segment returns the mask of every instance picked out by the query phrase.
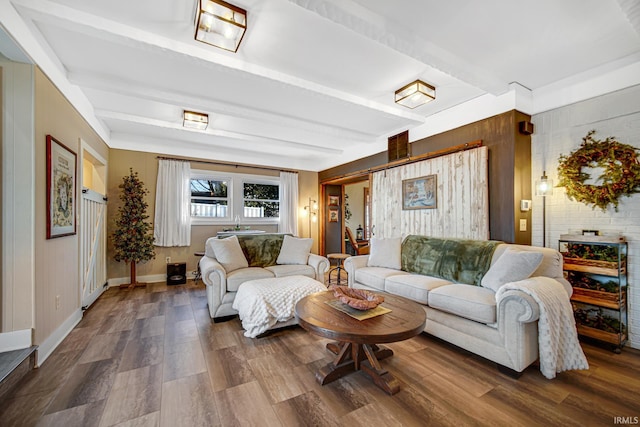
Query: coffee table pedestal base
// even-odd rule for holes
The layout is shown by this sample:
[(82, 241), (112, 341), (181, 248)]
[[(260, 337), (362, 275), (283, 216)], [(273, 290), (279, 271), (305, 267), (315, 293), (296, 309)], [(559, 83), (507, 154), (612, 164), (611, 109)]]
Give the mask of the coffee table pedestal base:
[(393, 355), (393, 351), (388, 348), (374, 344), (362, 344), (346, 342), (332, 342), (327, 344), (327, 349), (336, 355), (336, 359), (316, 372), (316, 379), (322, 385), (327, 384), (355, 371), (361, 370), (371, 377), (376, 385), (389, 394), (392, 395), (398, 392), (400, 386), (398, 380), (382, 367), (378, 361)]

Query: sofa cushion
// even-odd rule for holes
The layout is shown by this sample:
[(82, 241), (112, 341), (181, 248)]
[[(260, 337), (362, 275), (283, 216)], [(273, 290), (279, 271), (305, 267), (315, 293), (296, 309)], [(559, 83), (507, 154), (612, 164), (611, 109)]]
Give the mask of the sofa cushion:
[(408, 275), (409, 273), (400, 270), (378, 267), (364, 267), (356, 270), (354, 280), (367, 286), (381, 291), (385, 291), (385, 279), (391, 276), (398, 275)]
[(392, 294), (402, 296), (422, 304), (428, 304), (428, 295), (430, 291), (438, 287), (451, 284), (451, 282), (443, 279), (427, 276), (411, 274), (405, 275), (394, 275), (386, 278), (385, 283), (385, 291)]
[(237, 238), (235, 235), (222, 239), (215, 239), (211, 240), (211, 245), (214, 251), (216, 259), (224, 268), (227, 274), (241, 268), (245, 268), (249, 265), (241, 248)]
[(258, 267), (246, 267), (248, 268), (238, 269), (227, 275), (226, 282), (227, 280), (227, 292), (236, 292), (241, 284), (249, 280), (268, 278), (272, 278), (275, 277), (273, 273), (266, 269)]
[(543, 258), (542, 261), (538, 267), (532, 274), (533, 277), (540, 276), (544, 276), (558, 279), (563, 277), (563, 258), (559, 251), (551, 248), (537, 247), (533, 246), (510, 244), (502, 244), (497, 247), (493, 257), (492, 264), (496, 262), (507, 249), (515, 249), (523, 251), (537, 252), (543, 254)]
[(453, 284), (439, 287), (429, 292), (428, 298), (430, 307), (472, 320), (488, 324), (496, 322), (496, 304), (495, 293), (490, 289), (473, 285), (459, 284)]
[(437, 277), (457, 283), (473, 284), (479, 286), (482, 278), (488, 270), (490, 266), (494, 250), (501, 243), (496, 241), (488, 241), (432, 238), (424, 236), (409, 235), (402, 244), (402, 270), (423, 275)]
[(289, 265), (278, 265), (266, 267), (265, 268), (273, 273), (275, 277), (283, 277), (295, 275), (301, 275), (316, 279), (315, 278), (315, 271), (313, 267), (308, 265), (291, 264)]
[(306, 265), (308, 260), (309, 254), (314, 240), (310, 238), (298, 238), (286, 235), (284, 238), (276, 263), (280, 265), (287, 264), (291, 264)]
[(528, 278), (539, 266), (543, 258), (543, 254), (539, 252), (525, 251), (513, 248), (507, 248), (504, 252), (490, 268), (482, 279), (481, 284), (483, 287), (491, 289), (496, 293), (501, 286), (507, 283), (514, 282)]
[(370, 267), (381, 267), (399, 270), (401, 269), (401, 238), (388, 238), (384, 239), (376, 238), (370, 238), (370, 252), (367, 264)]

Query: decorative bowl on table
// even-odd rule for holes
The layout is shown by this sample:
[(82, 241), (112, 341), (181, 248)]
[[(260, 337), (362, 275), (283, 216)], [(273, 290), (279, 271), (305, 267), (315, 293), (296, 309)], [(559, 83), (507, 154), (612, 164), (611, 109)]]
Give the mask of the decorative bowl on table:
[(381, 296), (367, 290), (350, 288), (345, 286), (338, 286), (334, 285), (329, 289), (334, 292), (334, 296), (343, 303), (349, 305), (349, 306), (358, 310), (367, 310), (375, 308), (384, 301), (384, 297)]

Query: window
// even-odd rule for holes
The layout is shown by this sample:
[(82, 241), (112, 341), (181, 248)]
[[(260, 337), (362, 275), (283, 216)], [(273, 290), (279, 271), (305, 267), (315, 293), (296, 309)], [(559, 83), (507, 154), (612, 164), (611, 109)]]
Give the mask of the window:
[(191, 182), (191, 217), (219, 218), (229, 218), (229, 210), (228, 185), (226, 180), (213, 177), (192, 177)]
[(243, 186), (243, 211), (245, 217), (279, 218), (279, 185), (253, 183), (245, 182)]
[(277, 223), (279, 219), (279, 177), (234, 174), (230, 173), (223, 174), (211, 171), (193, 170), (191, 181), (191, 210), (192, 222), (198, 224), (235, 223), (237, 217), (244, 224), (255, 223)]

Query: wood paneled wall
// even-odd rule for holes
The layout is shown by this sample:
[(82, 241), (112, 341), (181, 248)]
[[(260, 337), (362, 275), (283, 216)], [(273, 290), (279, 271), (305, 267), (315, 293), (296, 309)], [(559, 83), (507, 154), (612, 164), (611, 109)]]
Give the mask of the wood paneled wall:
[[(488, 181), (489, 185), (489, 224), (490, 238), (511, 243), (531, 244), (531, 212), (521, 212), (519, 208), (520, 199), (531, 200), (531, 136), (519, 133), (518, 122), (531, 120), (530, 116), (516, 110), (512, 110), (507, 112), (456, 128), (449, 131), (411, 142), (412, 157), (479, 140), (489, 149)], [(319, 172), (319, 182), (325, 182), (344, 175), (381, 166), (387, 162), (387, 153), (383, 152)], [(518, 226), (521, 219), (526, 219), (528, 226), (526, 231), (520, 231)]]
[[(489, 239), (488, 164), (488, 147), (478, 148), (406, 165), (374, 173), (372, 183), (372, 213), (375, 237), (379, 238), (402, 237), (411, 234), (417, 234), (438, 237), (452, 237), (474, 239)], [(437, 176), (437, 209), (402, 210), (402, 181), (433, 174)]]

